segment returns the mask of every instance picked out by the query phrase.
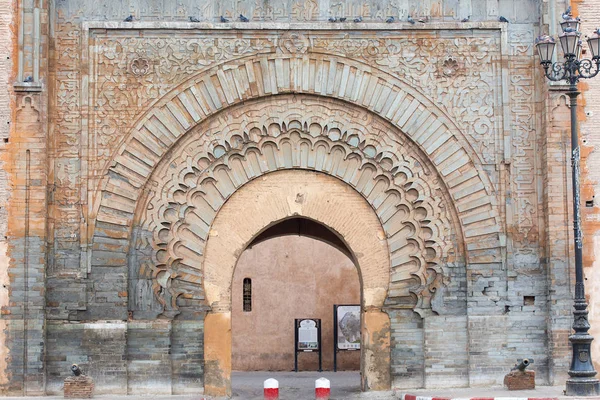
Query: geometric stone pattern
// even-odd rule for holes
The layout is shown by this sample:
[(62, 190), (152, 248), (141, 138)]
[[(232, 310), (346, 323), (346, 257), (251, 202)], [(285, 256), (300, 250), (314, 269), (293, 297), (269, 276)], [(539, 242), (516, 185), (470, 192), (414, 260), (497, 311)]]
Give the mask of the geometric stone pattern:
[[(153, 282), (153, 292), (162, 294), (158, 298), (168, 312), (177, 308), (177, 298), (189, 305), (202, 303), (203, 297), (201, 268), (208, 234), (215, 216), (232, 193), (247, 182), (269, 172), (282, 169), (309, 169), (332, 175), (345, 182), (361, 193), (377, 213), (387, 237), (392, 263), (389, 303), (423, 311), (431, 309), (431, 297), (442, 283), (441, 262), (448, 259), (450, 234), (451, 222), (446, 215), (450, 210), (443, 200), (443, 192), (437, 179), (422, 157), (411, 157), (409, 144), (400, 136), (391, 148), (383, 147), (385, 137), (374, 123), (371, 127), (356, 125), (349, 127), (322, 126), (315, 122), (311, 123), (287, 119), (300, 111), (280, 98), (282, 114), (268, 120), (266, 126), (255, 122), (261, 120), (256, 113), (246, 113), (243, 120), (250, 121), (245, 127), (225, 126), (218, 120), (189, 134), (165, 162), (166, 168), (158, 167), (147, 205), (140, 208), (144, 211), (139, 227), (152, 235), (153, 254), (140, 267)], [(318, 104), (313, 102), (312, 107), (304, 102), (302, 109), (315, 121), (319, 120)], [(213, 133), (224, 129), (228, 132), (215, 143)], [(381, 143), (375, 143), (373, 137), (380, 139)], [(369, 128), (371, 136), (365, 135)]]
[[(499, 227), (491, 193), (491, 185), (486, 182), (486, 173), (481, 173), (470, 156), (472, 152), (465, 140), (444, 116), (431, 105), (423, 104), (426, 100), (412, 89), (403, 90), (401, 81), (391, 87), (394, 77), (384, 80), (360, 69), (366, 67), (348, 60), (312, 58), (264, 59), (242, 64), (226, 65), (195, 78), (172, 94), (140, 120), (137, 127), (125, 141), (112, 163), (99, 205), (96, 220), (103, 223), (103, 231), (95, 233), (107, 241), (120, 242), (122, 229), (131, 225), (137, 196), (155, 165), (178, 138), (209, 115), (226, 106), (252, 97), (289, 91), (303, 91), (338, 97), (372, 110), (388, 119), (417, 144), (432, 161), (454, 200), (463, 226), (467, 246), (469, 262), (485, 263), (496, 259), (500, 253), (498, 238)], [(95, 252), (92, 261), (102, 266), (102, 252)], [(348, 82), (347, 87), (339, 82)], [(128, 253), (125, 245), (123, 254)]]

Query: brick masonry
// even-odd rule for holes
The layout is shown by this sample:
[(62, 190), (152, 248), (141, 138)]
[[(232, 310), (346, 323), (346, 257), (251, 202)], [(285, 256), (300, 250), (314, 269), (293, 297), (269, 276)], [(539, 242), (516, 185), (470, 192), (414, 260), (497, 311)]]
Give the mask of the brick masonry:
[(94, 384), (93, 379), (89, 377), (84, 375), (78, 376), (72, 376), (65, 378), (64, 383), (64, 398), (73, 398), (77, 399), (86, 398), (92, 398), (94, 391)]
[[(251, 2), (207, 2), (201, 10), (190, 0), (173, 4), (151, 0), (141, 5), (116, 0), (99, 9), (92, 0), (53, 3), (52, 7), (27, 0), (0, 3), (0, 19), (11, 20), (11, 9), (20, 11), (19, 25), (1, 24), (0, 46), (12, 49), (12, 64), (0, 59), (0, 85), (9, 82), (14, 93), (0, 94), (0, 111), (10, 110), (10, 131), (0, 122), (1, 155), (0, 190), (0, 251), (1, 308), (0, 387), (3, 393), (58, 393), (71, 363), (80, 364), (95, 380), (97, 393), (228, 393), (230, 361), (230, 286), (233, 267), (244, 246), (269, 223), (301, 212), (337, 229), (358, 256), (363, 288), (365, 346), (363, 374), (365, 389), (498, 385), (517, 358), (534, 358), (537, 383), (562, 383), (568, 366), (572, 270), (567, 147), (568, 113), (561, 87), (549, 87), (538, 72), (532, 42), (540, 30), (551, 29), (564, 1), (506, 0), (484, 2), (443, 0), (413, 5), (374, 0), (363, 4), (273, 1), (264, 9)], [(582, 124), (582, 139), (594, 142), (593, 104), (588, 100), (584, 110), (592, 112)], [(328, 24), (328, 16), (363, 14), (364, 24)], [(586, 197), (594, 191), (594, 150), (587, 155)], [(593, 249), (595, 206), (585, 210), (588, 248)], [(252, 22), (219, 25), (219, 16), (235, 17), (243, 12)], [(279, 194), (278, 200), (255, 201), (259, 188)], [(409, 13), (431, 19), (414, 27), (403, 21)], [(399, 18), (398, 24), (382, 23), (389, 13)], [(587, 267), (588, 285), (594, 286), (593, 267)], [(580, 0), (581, 14), (589, 13), (588, 0)], [(497, 22), (500, 14), (512, 20), (508, 25)], [(200, 23), (190, 23), (188, 17), (197, 13)], [(338, 193), (325, 200), (320, 193)], [(132, 13), (133, 23), (121, 21)]]
[[(2, 0), (0, 4), (0, 52), (8, 56), (0, 57), (0, 308), (9, 305), (9, 293), (7, 285), (9, 281), (8, 270), (8, 246), (7, 237), (8, 215), (8, 202), (10, 195), (10, 190), (5, 162), (7, 145), (9, 138), (11, 115), (10, 78), (12, 74), (12, 63), (11, 59), (12, 49), (12, 38), (11, 29), (13, 22), (13, 0)], [(6, 371), (7, 365), (8, 349), (6, 345), (6, 337), (7, 321), (0, 317), (0, 371)], [(7, 377), (5, 373), (0, 373), (0, 384), (7, 384)]]
[(510, 390), (531, 390), (535, 389), (535, 371), (512, 371), (505, 376), (504, 381), (504, 385)]

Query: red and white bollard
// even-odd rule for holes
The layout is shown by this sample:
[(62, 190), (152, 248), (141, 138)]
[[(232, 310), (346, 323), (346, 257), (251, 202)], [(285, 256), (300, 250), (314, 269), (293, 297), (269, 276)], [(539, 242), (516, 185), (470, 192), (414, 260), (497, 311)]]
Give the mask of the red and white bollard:
[(264, 381), (264, 399), (267, 400), (278, 400), (279, 398), (279, 385), (277, 380), (272, 378), (271, 378)]
[(315, 383), (315, 395), (317, 400), (329, 400), (330, 396), (330, 381), (323, 377), (318, 379), (317, 379)]

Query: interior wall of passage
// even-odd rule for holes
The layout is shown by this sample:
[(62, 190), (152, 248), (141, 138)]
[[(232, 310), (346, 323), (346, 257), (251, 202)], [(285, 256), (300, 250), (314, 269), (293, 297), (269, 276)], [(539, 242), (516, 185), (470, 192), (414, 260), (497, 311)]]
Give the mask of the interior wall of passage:
[[(232, 370), (255, 371), (290, 371), (294, 366), (294, 318), (320, 318), (322, 325), (322, 368), (327, 371), (333, 371), (333, 304), (360, 304), (360, 282), (356, 266), (348, 256), (326, 242), (302, 235), (288, 235), (271, 238), (248, 247), (240, 257), (235, 270), (232, 288)], [(338, 354), (338, 370), (360, 370), (360, 351), (343, 351)], [(314, 353), (299, 353), (299, 371), (318, 371), (318, 354)], [(243, 305), (244, 283), (245, 278), (251, 279), (251, 312), (244, 311)]]

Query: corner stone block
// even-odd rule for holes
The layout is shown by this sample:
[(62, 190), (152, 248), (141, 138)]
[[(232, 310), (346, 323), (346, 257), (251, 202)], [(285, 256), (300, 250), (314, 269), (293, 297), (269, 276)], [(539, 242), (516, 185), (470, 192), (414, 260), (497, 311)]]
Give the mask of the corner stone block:
[(390, 390), (391, 384), (391, 372), (390, 368), (391, 346), (391, 330), (390, 319), (387, 313), (377, 310), (367, 310), (363, 316), (363, 323), (362, 342), (363, 350), (361, 355), (363, 368), (362, 381), (362, 388), (366, 391), (370, 390), (379, 391)]

